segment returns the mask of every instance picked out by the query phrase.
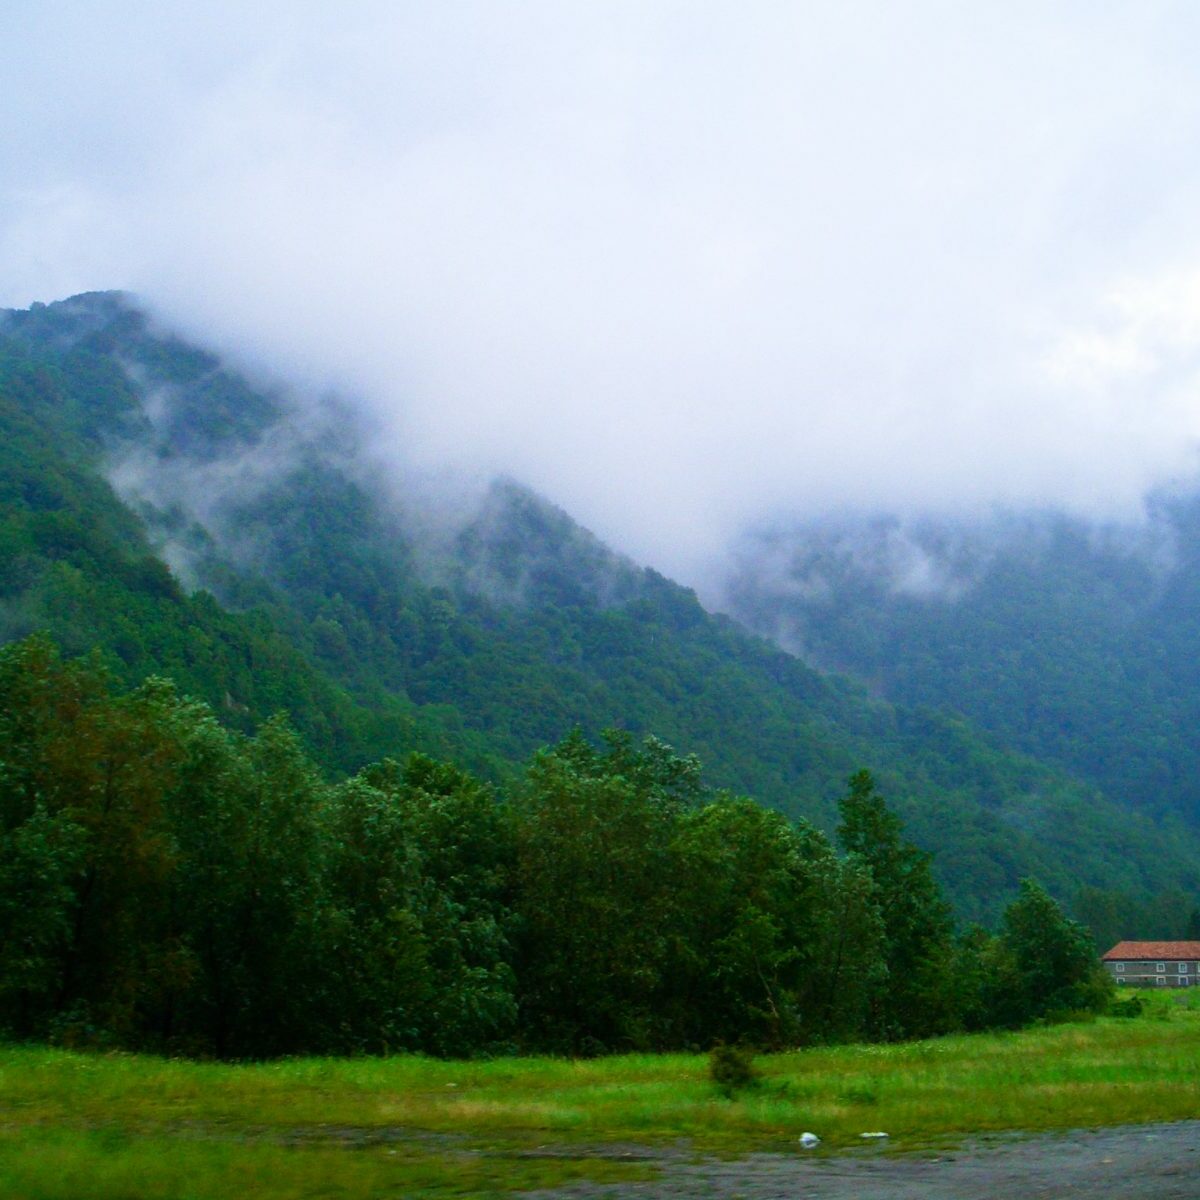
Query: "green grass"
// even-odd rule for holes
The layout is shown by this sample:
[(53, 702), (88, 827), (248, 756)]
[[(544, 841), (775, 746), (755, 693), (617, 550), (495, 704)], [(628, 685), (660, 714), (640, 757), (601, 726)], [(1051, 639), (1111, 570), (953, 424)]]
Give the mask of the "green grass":
[(1200, 1117), (1200, 995), (1154, 996), (1150, 1014), (1134, 1020), (1104, 1019), (1015, 1033), (956, 1037), (892, 1046), (851, 1046), (766, 1056), (758, 1060), (763, 1082), (727, 1101), (716, 1094), (704, 1056), (631, 1056), (585, 1061), (542, 1059), (446, 1062), (415, 1058), (287, 1061), (235, 1066), (21, 1047), (0, 1047), (0, 1195), (18, 1200), (61, 1200), (82, 1195), (107, 1200), (228, 1197), (488, 1196), (581, 1178), (623, 1180), (650, 1177), (654, 1166), (622, 1155), (630, 1144), (664, 1145), (720, 1153), (793, 1148), (801, 1130), (816, 1130), (829, 1150), (854, 1145), (863, 1130), (887, 1130), (894, 1149), (912, 1149), (975, 1132), (1050, 1129)]

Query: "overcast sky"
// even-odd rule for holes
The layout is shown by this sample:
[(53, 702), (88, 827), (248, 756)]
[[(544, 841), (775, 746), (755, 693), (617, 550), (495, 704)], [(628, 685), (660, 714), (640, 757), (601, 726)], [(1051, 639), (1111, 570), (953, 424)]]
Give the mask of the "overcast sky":
[(404, 467), (505, 470), (541, 490), (618, 547), (688, 579), (743, 526), (780, 514), (883, 507), (963, 511), (1006, 502), (1129, 514), (1149, 484), (1194, 472), (1200, 420), (1200, 9), (1195, 3), (653, 3), (224, 3), (0, 3), (6, 79), (0, 114), (0, 304), (15, 306), (94, 288), (130, 288), (186, 329), (309, 383), (352, 390), (386, 420), (388, 449)]

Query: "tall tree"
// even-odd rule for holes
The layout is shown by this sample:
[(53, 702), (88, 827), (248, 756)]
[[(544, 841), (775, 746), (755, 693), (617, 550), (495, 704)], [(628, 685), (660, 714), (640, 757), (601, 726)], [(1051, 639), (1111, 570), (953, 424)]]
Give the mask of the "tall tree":
[(876, 990), (871, 1007), (870, 1023), (872, 1035), (884, 1038), (925, 1036), (955, 1028), (958, 1022), (954, 993), (949, 986), (954, 951), (952, 913), (931, 870), (931, 856), (904, 839), (902, 822), (879, 795), (870, 772), (863, 769), (851, 777), (847, 794), (838, 802), (841, 821), (837, 833), (843, 849), (867, 867), (873, 883), (873, 895), (884, 924), (883, 955), (887, 970), (886, 982)]
[(671, 966), (667, 974), (667, 1009), (682, 1040), (699, 1045), (747, 1039), (764, 1046), (783, 1046), (859, 1032), (865, 985), (876, 972), (880, 929), (877, 913), (864, 888), (865, 872), (837, 860), (826, 838), (806, 823), (796, 824), (746, 798), (721, 798), (682, 816), (674, 847), (677, 858)]
[[(10, 930), (26, 997), (32, 979), (55, 980), (46, 1004), (60, 1026), (102, 1026), (119, 1035), (139, 1025), (139, 1010), (156, 984), (155, 965), (161, 958), (162, 929), (154, 918), (161, 889), (173, 868), (173, 852), (162, 803), (179, 765), (180, 750), (168, 717), (177, 700), (170, 684), (151, 679), (126, 697), (112, 697), (107, 676), (94, 659), (63, 663), (48, 640), (36, 637), (0, 651), (0, 831), (8, 844), (4, 874)], [(45, 932), (34, 933), (17, 909), (28, 903), (55, 932), (52, 952)]]
[(602, 756), (587, 753), (575, 736), (562, 749), (537, 755), (515, 803), (516, 872), (515, 905), (521, 933), (517, 958), (522, 1027), (545, 1046), (565, 1052), (650, 1048), (661, 1039), (662, 1018), (658, 1010), (671, 899), (670, 865), (675, 806), (625, 776), (611, 773)]

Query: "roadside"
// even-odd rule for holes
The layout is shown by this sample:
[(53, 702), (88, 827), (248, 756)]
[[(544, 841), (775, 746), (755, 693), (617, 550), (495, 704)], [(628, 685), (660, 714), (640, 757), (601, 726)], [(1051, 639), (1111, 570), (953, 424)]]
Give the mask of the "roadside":
[(533, 1200), (609, 1200), (614, 1197), (659, 1197), (677, 1200), (944, 1200), (1036, 1200), (1041, 1197), (1086, 1196), (1098, 1200), (1136, 1195), (1144, 1200), (1195, 1200), (1200, 1194), (1200, 1120), (1023, 1136), (999, 1135), (969, 1140), (946, 1152), (909, 1155), (871, 1151), (827, 1156), (820, 1153), (754, 1154), (732, 1162), (708, 1158), (689, 1161), (677, 1153), (643, 1154), (663, 1172), (653, 1183), (584, 1184), (523, 1194)]

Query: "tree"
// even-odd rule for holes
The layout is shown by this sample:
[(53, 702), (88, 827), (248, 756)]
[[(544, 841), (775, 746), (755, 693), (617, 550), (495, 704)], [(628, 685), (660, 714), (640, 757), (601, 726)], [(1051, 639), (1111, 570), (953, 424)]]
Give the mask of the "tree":
[(1075, 918), (1091, 931), (1096, 943), (1107, 949), (1126, 936), (1126, 931), (1135, 931), (1141, 928), (1143, 905), (1139, 900), (1123, 892), (1086, 885), (1079, 887), (1072, 907)]
[(600, 756), (585, 754), (574, 737), (563, 754), (551, 750), (536, 756), (514, 804), (515, 863), (514, 902), (520, 933), (516, 955), (522, 1030), (544, 1047), (563, 1052), (648, 1048), (660, 1041), (662, 1021), (658, 1012), (671, 894), (669, 868), (674, 809), (620, 775), (609, 774)]
[(42, 1032), (60, 990), (61, 969), (60, 948), (70, 935), (74, 896), (73, 884), (84, 852), (84, 831), (62, 812), (51, 814), (43, 804), (37, 804), (21, 821), (10, 827), (0, 827), (0, 1029), (23, 1037)]
[(1066, 917), (1059, 905), (1038, 882), (1028, 878), (1021, 881), (1018, 895), (1005, 911), (988, 976), (990, 1023), (1014, 1027), (1038, 1018), (1069, 1011), (1100, 1011), (1107, 1005), (1111, 984), (1097, 959), (1092, 938), (1082, 925)]
[[(407, 889), (381, 906), (391, 913), (402, 906), (413, 918), (427, 978), (427, 994), (416, 1023), (420, 1050), (443, 1055), (461, 1055), (506, 1048), (514, 1037), (516, 1017), (515, 984), (510, 962), (514, 918), (509, 904), (513, 869), (512, 814), (498, 803), (491, 789), (456, 767), (415, 753), (402, 768), (390, 759), (367, 769), (347, 787), (370, 787), (382, 800), (382, 808), (370, 800), (378, 849), (397, 857), (402, 872), (380, 860), (371, 874), (371, 897), (382, 895), (390, 879), (407, 878)], [(370, 958), (372, 938), (366, 939), (366, 954)], [(361, 934), (361, 917), (353, 923)]]
[[(161, 890), (174, 867), (163, 803), (182, 757), (169, 717), (179, 700), (169, 682), (151, 679), (130, 695), (112, 697), (107, 676), (95, 658), (63, 663), (47, 638), (35, 637), (0, 651), (0, 834), (6, 849), (0, 903), (10, 940), (0, 952), (0, 975), (19, 974), (22, 1022), (33, 1020), (33, 995), (39, 994), (40, 1019), (83, 1030), (96, 1025), (120, 1036), (136, 1029), (157, 985), (154, 967), (162, 955), (163, 928), (154, 919)], [(40, 913), (37, 930), (28, 925), (33, 913)]]
[(420, 851), (406, 816), (393, 797), (361, 776), (339, 785), (329, 797), (322, 824), (327, 847), (327, 903), (322, 971), (338, 984), (326, 999), (334, 1001), (324, 1015), (325, 1033), (331, 1048), (341, 1053), (381, 1052), (422, 1049), (427, 1013), (436, 991), (420, 909), (423, 877)]
[(880, 925), (864, 886), (866, 874), (852, 864), (839, 863), (826, 838), (806, 823), (796, 824), (748, 799), (724, 797), (682, 815), (674, 845), (677, 860), (671, 967), (667, 974), (668, 1010), (684, 1042), (697, 1045), (748, 1040), (760, 1046), (786, 1046), (859, 1032), (865, 985), (877, 972)]
[(320, 1046), (314, 1015), (328, 1010), (337, 984), (323, 967), (327, 908), (324, 895), (325, 851), (321, 823), (326, 790), (285, 719), (271, 719), (252, 740), (226, 731), (206, 712), (191, 730), (178, 784), (167, 800), (179, 862), (170, 896), (181, 943), (196, 960), (198, 976), (180, 1003), (178, 1033), (188, 1030), (200, 1046), (220, 1056), (279, 1054)]
[(884, 921), (883, 954), (887, 969), (886, 985), (875, 990), (870, 1021), (871, 1034), (883, 1038), (919, 1037), (944, 1032), (958, 1025), (953, 989), (948, 987), (954, 953), (952, 913), (931, 870), (931, 856), (904, 839), (902, 822), (877, 792), (871, 774), (863, 769), (850, 778), (848, 793), (838, 802), (841, 821), (837, 833), (844, 851), (865, 865), (873, 882), (873, 899)]
[(1193, 908), (1189, 916), (1184, 936), (1186, 940), (1200, 940), (1200, 908)]

